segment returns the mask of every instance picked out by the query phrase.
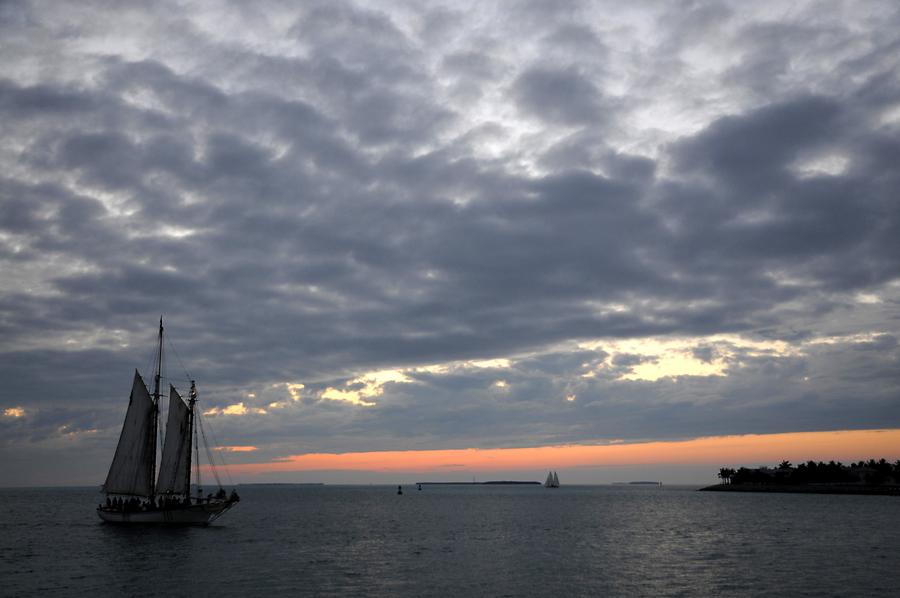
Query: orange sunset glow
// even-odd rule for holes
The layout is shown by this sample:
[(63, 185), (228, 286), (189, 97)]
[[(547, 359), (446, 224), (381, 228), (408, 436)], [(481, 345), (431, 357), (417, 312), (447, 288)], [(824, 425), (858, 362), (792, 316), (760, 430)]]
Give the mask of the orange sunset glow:
[(873, 458), (900, 459), (900, 429), (885, 429), (707, 437), (681, 441), (663, 441), (625, 444), (548, 446), (527, 448), (467, 449), (302, 454), (264, 463), (247, 463), (229, 466), (233, 472), (248, 474), (335, 470), (394, 472), (529, 470), (538, 469), (633, 465), (673, 464), (709, 464), (711, 468), (723, 465), (777, 463), (784, 459), (795, 461), (818, 460), (834, 460), (849, 461)]

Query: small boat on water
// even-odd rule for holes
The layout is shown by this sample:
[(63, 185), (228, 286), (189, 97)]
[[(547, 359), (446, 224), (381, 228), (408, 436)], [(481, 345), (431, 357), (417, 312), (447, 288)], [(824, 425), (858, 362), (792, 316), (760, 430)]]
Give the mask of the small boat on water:
[[(160, 317), (157, 354), (153, 390), (151, 395), (139, 372), (135, 371), (128, 407), (116, 451), (102, 490), (107, 494), (106, 503), (97, 507), (98, 516), (105, 522), (129, 524), (161, 524), (208, 525), (233, 507), (240, 500), (235, 491), (228, 496), (220, 483), (217, 493), (203, 496), (200, 481), (198, 424), (199, 416), (196, 386), (192, 380), (186, 404), (175, 387), (170, 385), (167, 422), (159, 467), (157, 472), (157, 440), (163, 355), (163, 325)], [(196, 452), (196, 496), (191, 495), (192, 447)]]
[(558, 475), (555, 471), (548, 472), (547, 478), (544, 483), (544, 487), (549, 488), (559, 488), (560, 486)]

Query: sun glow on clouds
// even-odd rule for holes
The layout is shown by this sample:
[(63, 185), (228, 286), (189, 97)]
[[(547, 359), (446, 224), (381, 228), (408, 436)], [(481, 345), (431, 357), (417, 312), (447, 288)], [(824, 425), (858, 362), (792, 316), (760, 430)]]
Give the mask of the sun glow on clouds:
[(810, 345), (825, 345), (846, 344), (844, 343), (854, 344), (869, 343), (877, 340), (884, 333), (873, 332), (866, 333), (847, 335), (830, 336), (826, 337), (818, 337), (807, 342)]
[(4, 409), (3, 416), (9, 418), (21, 418), (25, 416), (25, 410), (20, 407), (12, 407)]
[(718, 359), (713, 362), (704, 362), (694, 357), (690, 353), (674, 351), (668, 351), (656, 361), (643, 363), (633, 366), (631, 373), (622, 376), (620, 380), (636, 380), (655, 381), (661, 378), (684, 376), (725, 376), (725, 369), (726, 365), (722, 359)]
[[(876, 332), (842, 336), (818, 337), (794, 344), (778, 340), (756, 340), (734, 335), (714, 335), (703, 337), (663, 337), (622, 340), (599, 339), (574, 345), (578, 350), (596, 351), (602, 358), (595, 361), (586, 360), (578, 377), (588, 380), (612, 373), (619, 382), (648, 382), (685, 376), (702, 377), (726, 377), (730, 368), (739, 367), (744, 359), (757, 357), (780, 358), (804, 355), (807, 347), (840, 343), (859, 343), (876, 341), (880, 333)], [(383, 396), (389, 384), (423, 384), (414, 374), (445, 375), (468, 370), (508, 369), (515, 371), (523, 359), (530, 359), (542, 353), (532, 354), (482, 360), (464, 360), (410, 367), (366, 372), (310, 395), (320, 400), (341, 402), (360, 407), (370, 408), (377, 405), (376, 399)], [(278, 400), (267, 403), (268, 410), (282, 409), (299, 400), (307, 385), (297, 382), (272, 383), (273, 388), (284, 387), (290, 400)], [(205, 413), (211, 415), (267, 414), (267, 408), (249, 407), (242, 402), (222, 408), (214, 408)], [(495, 390), (510, 392), (515, 386), (504, 376), (487, 383)], [(563, 396), (570, 403), (577, 399), (573, 392)], [(248, 394), (251, 399), (256, 395)]]
[[(575, 345), (580, 350), (590, 350), (608, 354), (600, 363), (585, 363), (581, 378), (595, 378), (598, 373), (615, 368), (620, 381), (651, 381), (682, 376), (723, 377), (727, 375), (727, 368), (739, 360), (739, 354), (746, 356), (786, 356), (798, 354), (801, 350), (782, 341), (757, 341), (733, 335), (717, 335), (706, 337), (674, 338), (654, 338), (627, 340), (598, 340)], [(377, 398), (383, 396), (387, 384), (417, 384), (414, 374), (426, 373), (439, 376), (467, 370), (514, 369), (522, 356), (515, 357), (456, 361), (404, 368), (388, 369), (366, 372), (348, 380), (341, 385), (329, 386), (318, 393), (319, 400), (338, 401), (361, 407), (375, 407)], [(285, 387), (292, 401), (299, 401), (305, 385), (301, 383), (285, 382), (271, 385)], [(243, 415), (251, 411), (239, 404), (213, 412), (234, 415)], [(624, 368), (615, 366), (615, 358), (620, 355), (640, 358), (634, 364)], [(496, 379), (490, 384), (494, 389), (508, 391), (512, 388), (508, 379)], [(290, 403), (276, 401), (268, 404), (271, 409), (283, 408)], [(574, 395), (569, 394), (564, 397), (569, 403), (575, 400)], [(266, 413), (261, 408), (254, 413)]]
[(500, 359), (478, 360), (463, 362), (463, 366), (482, 369), (491, 369), (508, 368), (512, 365), (509, 359), (501, 358)]
[[(286, 390), (289, 400), (278, 400), (267, 402), (267, 409), (284, 409), (292, 404), (300, 401), (302, 397), (301, 392), (306, 386), (301, 383), (286, 382), (282, 383), (274, 383), (269, 385), (269, 389), (281, 389)], [(255, 399), (257, 393), (247, 393), (248, 398)]]
[(306, 386), (301, 383), (287, 383), (286, 387), (290, 396), (293, 401), (299, 401), (301, 397), (300, 392)]
[[(853, 335), (817, 337), (793, 344), (778, 340), (756, 340), (736, 335), (714, 335), (702, 337), (663, 337), (621, 340), (600, 339), (576, 344), (578, 350), (596, 351), (602, 357), (596, 360), (585, 360), (578, 378), (594, 379), (601, 375), (612, 375), (620, 382), (649, 382), (685, 376), (700, 377), (726, 377), (730, 368), (739, 367), (744, 360), (757, 357), (780, 358), (804, 355), (806, 348), (818, 345), (873, 342), (883, 333), (873, 332)], [(329, 386), (318, 392), (308, 391), (309, 397), (327, 401), (336, 401), (367, 408), (377, 406), (376, 399), (383, 396), (388, 384), (423, 384), (414, 375), (421, 374), (440, 376), (468, 370), (509, 369), (514, 374), (519, 365), (542, 354), (537, 352), (532, 354), (482, 360), (464, 360), (402, 368), (378, 370), (362, 373), (338, 385)], [(282, 409), (301, 399), (307, 385), (297, 382), (272, 383), (271, 388), (284, 388), (290, 400), (278, 400), (267, 403), (268, 410)], [(268, 411), (239, 403), (223, 408), (214, 408), (206, 413), (212, 415), (233, 415), (264, 414)], [(504, 378), (496, 378), (486, 384), (497, 391), (510, 392), (516, 387), (504, 373)], [(577, 398), (574, 393), (565, 393), (566, 402), (574, 402)], [(553, 352), (561, 349), (556, 347), (547, 350)]]
[[(706, 337), (674, 338), (653, 338), (609, 341), (603, 340), (580, 343), (579, 348), (605, 352), (610, 355), (599, 365), (599, 369), (607, 369), (613, 366), (617, 355), (637, 356), (642, 359), (617, 378), (622, 381), (649, 381), (682, 376), (727, 376), (727, 367), (738, 359), (738, 352), (750, 356), (772, 355), (777, 357), (798, 354), (798, 349), (782, 341), (757, 341), (733, 335), (717, 335)], [(705, 348), (709, 354), (707, 359), (700, 358), (696, 352)], [(582, 377), (590, 378), (596, 376), (597, 370), (588, 370)]]
[(368, 373), (348, 381), (344, 385), (352, 388), (342, 389), (328, 387), (319, 395), (322, 399), (342, 401), (361, 406), (370, 407), (375, 405), (375, 402), (365, 400), (382, 395), (384, 391), (384, 385), (388, 383), (408, 383), (413, 381), (400, 370), (382, 370)]
[(251, 446), (220, 446), (213, 449), (217, 451), (228, 452), (250, 452), (257, 451), (259, 447)]
[(68, 424), (64, 424), (57, 429), (57, 431), (60, 435), (70, 439), (77, 438), (86, 435), (90, 435), (97, 434), (99, 430), (94, 428), (90, 429), (80, 430), (72, 430)]
[[(740, 362), (741, 357), (787, 357), (804, 355), (804, 347), (843, 343), (862, 343), (873, 342), (883, 333), (870, 332), (858, 334), (812, 338), (800, 343), (792, 344), (783, 341), (758, 341), (735, 335), (715, 335), (703, 337), (664, 339), (654, 338), (617, 341), (597, 341), (580, 344), (581, 348), (604, 351), (611, 354), (600, 366), (609, 367), (617, 354), (636, 355), (647, 359), (632, 366), (629, 371), (617, 379), (624, 381), (655, 381), (662, 378), (684, 376), (727, 376), (729, 367)], [(706, 349), (708, 359), (698, 357), (697, 351)], [(589, 370), (583, 377), (593, 377), (597, 372)]]
[(892, 460), (900, 457), (900, 429), (884, 430), (863, 430), (710, 437), (681, 441), (625, 443), (617, 439), (603, 445), (575, 445), (501, 449), (464, 449), (338, 453), (315, 453), (295, 455), (264, 463), (231, 465), (230, 469), (237, 473), (256, 474), (270, 472), (332, 471), (418, 472), (535, 470), (630, 465), (679, 464), (707, 464), (713, 467), (725, 465), (744, 465), (757, 466), (763, 463), (776, 463), (786, 459), (796, 462), (811, 460), (833, 460), (849, 461), (883, 456)]
[(203, 415), (215, 416), (219, 415), (240, 416), (251, 414), (267, 414), (266, 410), (261, 408), (247, 407), (242, 402), (222, 408), (215, 407), (203, 412)]
[[(511, 359), (499, 358), (497, 359), (460, 361), (443, 364), (434, 364), (403, 369), (388, 369), (365, 373), (344, 383), (344, 388), (328, 387), (319, 394), (321, 399), (347, 402), (358, 406), (371, 407), (377, 404), (373, 401), (369, 400), (383, 395), (385, 385), (389, 383), (402, 384), (411, 384), (416, 382), (408, 375), (414, 373), (445, 374), (455, 370), (464, 369), (500, 369), (512, 367)], [(507, 385), (506, 381), (501, 380), (495, 383), (496, 387), (504, 389)]]

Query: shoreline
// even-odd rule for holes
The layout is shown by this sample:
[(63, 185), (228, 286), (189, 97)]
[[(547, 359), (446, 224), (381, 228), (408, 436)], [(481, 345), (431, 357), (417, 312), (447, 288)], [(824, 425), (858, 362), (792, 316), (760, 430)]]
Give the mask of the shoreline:
[(772, 493), (830, 494), (853, 495), (867, 495), (900, 496), (900, 486), (875, 486), (835, 484), (784, 485), (778, 484), (717, 484), (698, 489), (698, 491), (733, 492)]
[(496, 481), (474, 482), (468, 482), (464, 481), (460, 482), (454, 481), (432, 481), (416, 482), (415, 485), (491, 485), (541, 485), (541, 483), (537, 481), (527, 481), (500, 480)]

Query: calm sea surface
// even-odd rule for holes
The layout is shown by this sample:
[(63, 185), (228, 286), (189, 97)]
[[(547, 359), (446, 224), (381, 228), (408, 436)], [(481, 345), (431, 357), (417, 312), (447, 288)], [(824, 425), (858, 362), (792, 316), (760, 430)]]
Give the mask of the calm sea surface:
[(900, 501), (896, 497), (702, 493), (684, 487), (568, 486), (553, 491), (539, 487), (427, 486), (420, 493), (409, 485), (402, 496), (388, 486), (264, 486), (239, 488), (243, 501), (210, 528), (124, 527), (101, 523), (93, 511), (100, 497), (93, 488), (43, 489), (0, 489), (0, 596), (106, 595), (231, 596), (270, 595), (377, 596), (900, 596)]

